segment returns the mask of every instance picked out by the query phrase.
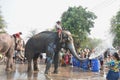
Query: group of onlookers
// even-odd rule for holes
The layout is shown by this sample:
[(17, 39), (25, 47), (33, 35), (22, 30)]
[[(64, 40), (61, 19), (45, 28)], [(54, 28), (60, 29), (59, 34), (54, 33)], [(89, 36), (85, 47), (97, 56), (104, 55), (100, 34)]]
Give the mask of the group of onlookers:
[[(99, 65), (98, 63), (97, 65), (99, 69), (98, 71), (101, 70), (105, 71), (105, 69), (106, 67), (108, 72), (106, 74), (106, 79), (109, 80), (118, 80), (120, 76), (119, 73), (120, 75), (120, 58), (119, 53), (120, 55), (120, 50), (116, 51), (117, 50), (112, 51), (109, 49), (108, 49), (103, 53), (102, 53), (98, 56), (93, 59), (99, 60), (98, 61)], [(64, 66), (73, 64), (72, 61), (72, 57), (73, 57), (68, 50), (67, 53), (65, 50), (61, 50), (60, 53), (60, 66)], [(82, 50), (81, 50), (79, 54), (80, 56), (80, 57), (84, 58), (88, 58), (88, 64), (87, 62), (88, 70), (90, 70), (92, 66), (92, 59), (89, 59), (90, 55), (95, 53), (95, 50), (94, 49), (92, 50), (86, 48)]]
[(69, 50), (67, 51), (66, 52), (63, 48), (60, 52), (60, 57), (59, 55), (60, 59), (60, 66), (64, 66), (71, 65), (71, 60), (72, 56)]
[[(109, 80), (118, 80), (120, 77), (120, 49), (118, 49), (118, 51), (115, 49), (109, 49), (111, 48), (105, 49), (107, 50), (103, 53), (101, 53), (98, 57), (94, 57), (99, 60), (100, 66), (99, 64), (100, 70), (104, 70), (105, 72), (106, 67), (108, 71), (106, 75), (106, 79)], [(81, 51), (82, 53), (81, 52), (81, 57), (86, 58), (90, 56), (91, 54), (95, 53), (95, 50), (89, 51), (91, 50), (85, 49)], [(91, 67), (90, 64), (89, 66)]]

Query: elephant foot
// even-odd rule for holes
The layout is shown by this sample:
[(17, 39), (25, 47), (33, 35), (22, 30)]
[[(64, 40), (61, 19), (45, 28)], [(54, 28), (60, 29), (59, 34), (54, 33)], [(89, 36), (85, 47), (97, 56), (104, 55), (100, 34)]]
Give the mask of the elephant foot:
[(46, 69), (45, 74), (48, 74), (48, 71)]
[(32, 68), (33, 67), (29, 66), (28, 65), (27, 72), (32, 72)]
[(35, 69), (33, 70), (35, 71), (39, 71), (39, 69), (37, 68)]
[(58, 74), (58, 71), (56, 70), (52, 73), (57, 74)]
[(32, 72), (32, 69), (28, 68), (27, 72)]
[(48, 80), (52, 80), (50, 76), (47, 74), (45, 74), (46, 79)]
[(27, 72), (32, 72), (32, 70), (27, 70)]
[(17, 67), (13, 66), (11, 67), (10, 67), (12, 71), (15, 71), (17, 69), (15, 68)]
[(33, 73), (32, 72), (28, 72), (28, 77), (31, 77)]
[(6, 71), (12, 71), (12, 69), (10, 68), (6, 68)]
[(34, 65), (34, 71), (39, 71), (38, 65), (36, 65), (38, 64)]
[(39, 71), (39, 70), (38, 66), (34, 66), (34, 71)]

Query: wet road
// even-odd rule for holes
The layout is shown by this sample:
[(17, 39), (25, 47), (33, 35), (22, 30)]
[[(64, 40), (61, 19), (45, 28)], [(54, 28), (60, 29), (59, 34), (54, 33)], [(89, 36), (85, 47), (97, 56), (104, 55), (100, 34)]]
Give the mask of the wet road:
[(44, 64), (40, 64), (39, 67), (40, 71), (38, 72), (27, 73), (27, 65), (25, 64), (16, 64), (15, 67), (16, 65), (16, 70), (13, 72), (6, 72), (5, 69), (5, 65), (0, 65), (0, 80), (105, 80), (105, 78), (102, 71), (100, 72), (94, 72), (88, 71), (84, 71), (77, 67), (68, 66), (66, 67), (59, 67), (59, 74), (52, 74), (53, 68), (53, 66), (50, 70), (50, 74), (46, 75), (44, 74), (45, 66)]

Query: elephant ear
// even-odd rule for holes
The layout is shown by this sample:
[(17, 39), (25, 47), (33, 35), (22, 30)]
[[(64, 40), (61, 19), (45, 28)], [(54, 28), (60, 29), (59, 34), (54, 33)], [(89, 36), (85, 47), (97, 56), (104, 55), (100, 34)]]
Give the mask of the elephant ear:
[(71, 34), (67, 32), (63, 32), (62, 34), (62, 38), (66, 41), (68, 42), (72, 40), (72, 35)]

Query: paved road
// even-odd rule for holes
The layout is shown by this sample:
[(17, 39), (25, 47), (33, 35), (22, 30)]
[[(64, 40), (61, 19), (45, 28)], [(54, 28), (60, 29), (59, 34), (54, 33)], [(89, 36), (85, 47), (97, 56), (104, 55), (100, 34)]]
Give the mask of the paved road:
[(50, 73), (51, 74), (47, 75), (44, 74), (45, 66), (46, 65), (42, 64), (39, 65), (40, 71), (38, 72), (27, 73), (27, 65), (25, 64), (16, 64), (16, 70), (13, 72), (6, 72), (5, 69), (5, 65), (0, 65), (0, 80), (105, 80), (103, 73), (104, 72), (98, 72), (84, 71), (77, 67), (73, 67), (69, 66), (65, 67), (59, 67), (59, 74), (52, 74), (53, 68), (51, 68)]

